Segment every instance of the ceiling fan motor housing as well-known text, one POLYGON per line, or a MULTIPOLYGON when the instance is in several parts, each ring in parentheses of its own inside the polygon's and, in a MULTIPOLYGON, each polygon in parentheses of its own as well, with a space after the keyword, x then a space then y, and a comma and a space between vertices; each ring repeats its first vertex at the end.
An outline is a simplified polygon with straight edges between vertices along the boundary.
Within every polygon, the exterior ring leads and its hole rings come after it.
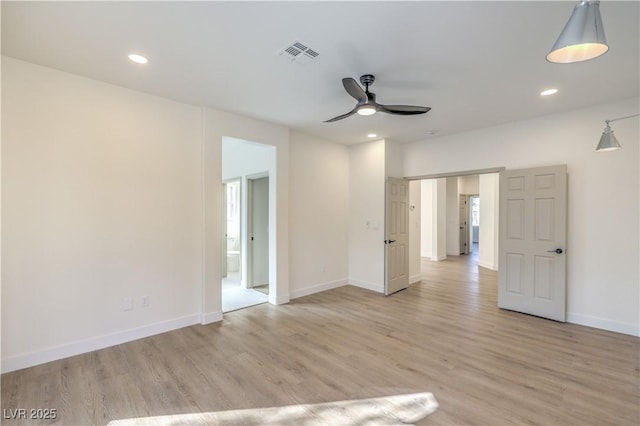
POLYGON ((370 74, 365 74, 360 77, 360 81, 362 85, 366 86, 368 88, 369 85, 372 85, 375 80, 375 76, 370 74))

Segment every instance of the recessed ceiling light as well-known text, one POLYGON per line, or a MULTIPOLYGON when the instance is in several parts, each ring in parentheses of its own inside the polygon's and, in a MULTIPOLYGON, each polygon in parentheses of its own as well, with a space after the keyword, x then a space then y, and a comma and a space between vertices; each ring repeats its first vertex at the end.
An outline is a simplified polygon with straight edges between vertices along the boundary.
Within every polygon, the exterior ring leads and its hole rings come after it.
POLYGON ((137 54, 129 54, 128 57, 130 60, 136 63, 140 64, 144 64, 148 63, 148 62, 147 58, 141 55, 137 54))
POLYGON ((555 94, 558 92, 558 89, 552 88, 550 89, 546 89, 541 92, 540 93, 541 96, 547 96, 555 94))
POLYGON ((377 134, 373 133, 369 133, 367 136, 370 138, 374 138, 377 137, 377 134))

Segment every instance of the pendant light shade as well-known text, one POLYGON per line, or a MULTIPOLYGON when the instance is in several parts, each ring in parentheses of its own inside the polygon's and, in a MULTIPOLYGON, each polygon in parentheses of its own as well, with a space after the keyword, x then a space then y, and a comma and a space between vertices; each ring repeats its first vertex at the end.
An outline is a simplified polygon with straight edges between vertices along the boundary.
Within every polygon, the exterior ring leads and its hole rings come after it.
POLYGON ((598 152, 610 151, 622 148, 614 134, 613 130, 610 128, 609 121, 606 121, 606 126, 603 132, 597 147, 596 150, 598 152))
POLYGON ((550 52, 546 57, 549 62, 560 63, 571 63, 584 61, 595 58, 607 52, 609 48, 607 44, 599 8, 599 1, 595 0, 583 0, 576 5, 571 16, 550 52))

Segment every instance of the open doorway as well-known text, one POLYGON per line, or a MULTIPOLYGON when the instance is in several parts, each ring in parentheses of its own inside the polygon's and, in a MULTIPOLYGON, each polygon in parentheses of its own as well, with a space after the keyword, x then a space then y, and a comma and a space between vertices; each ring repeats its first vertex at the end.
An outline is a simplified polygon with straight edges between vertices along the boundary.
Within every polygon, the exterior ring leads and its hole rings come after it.
POLYGON ((223 183, 224 191, 224 201, 223 205, 224 213, 225 237, 223 241, 223 250, 222 269, 223 273, 222 286, 222 312, 228 312, 266 302, 267 296, 252 289, 248 289, 243 286, 241 261, 243 227, 241 217, 241 179, 235 179, 223 183))
POLYGON ((485 173, 480 174, 444 176, 420 180, 420 257, 422 261, 440 261, 452 256, 465 258, 476 267, 480 266, 497 271, 497 227, 498 173, 485 173), (481 223, 481 211, 484 211, 483 217, 481 223))
POLYGON ((225 236, 222 242, 223 249, 222 266, 223 276, 221 290, 222 311, 224 313, 267 302, 270 296, 275 296, 270 278, 272 265, 276 260, 275 245, 269 238, 275 228, 275 211, 272 201, 275 197, 275 185, 270 180, 270 176, 275 173, 275 147, 267 145, 231 138, 223 138, 222 151, 222 179, 224 183, 223 202, 225 236))

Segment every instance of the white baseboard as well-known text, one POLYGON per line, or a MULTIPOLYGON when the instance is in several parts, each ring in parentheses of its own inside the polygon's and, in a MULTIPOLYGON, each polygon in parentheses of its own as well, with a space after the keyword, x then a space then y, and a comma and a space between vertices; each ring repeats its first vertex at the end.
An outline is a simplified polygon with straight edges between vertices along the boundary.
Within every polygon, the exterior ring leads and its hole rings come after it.
POLYGON ((315 285, 301 289, 295 290, 291 293, 291 299, 295 299, 301 297, 329 290, 347 285, 347 279, 341 279, 337 280, 315 285))
POLYGON ((289 294, 279 295, 276 297, 273 295, 269 294, 268 298, 268 302, 271 304, 275 305, 279 305, 288 303, 290 301, 290 297, 289 294))
POLYGON ((422 280, 422 275, 418 275, 420 274, 412 276, 409 279, 409 283, 412 284, 419 282, 422 280))
POLYGON ((199 322, 203 325, 221 321, 223 320, 223 313, 220 309, 219 311, 216 311, 202 314, 201 321, 199 322))
POLYGON ((497 269, 496 265, 485 262, 479 260, 478 263, 478 265, 484 268, 489 269, 495 271, 497 271, 497 269))
POLYGON ((185 327, 200 323, 201 315, 196 314, 186 316, 135 328, 57 346, 41 350, 18 355, 2 359, 1 366, 2 373, 13 371, 38 365, 93 351, 139 339, 185 327))
POLYGON ((460 253, 456 251, 447 251, 446 253, 449 257, 449 255, 454 256, 460 256, 460 253))
POLYGON ((572 313, 567 312, 567 322, 580 325, 606 330, 620 333, 640 337, 640 325, 638 324, 621 322, 587 315, 572 313))
POLYGON ((353 279, 349 279, 348 284, 376 292, 380 293, 384 293, 384 285, 381 285, 364 281, 353 279))
POLYGON ((430 259, 430 260, 435 261, 439 261, 446 260, 447 256, 445 255, 441 256, 435 256, 430 259))

